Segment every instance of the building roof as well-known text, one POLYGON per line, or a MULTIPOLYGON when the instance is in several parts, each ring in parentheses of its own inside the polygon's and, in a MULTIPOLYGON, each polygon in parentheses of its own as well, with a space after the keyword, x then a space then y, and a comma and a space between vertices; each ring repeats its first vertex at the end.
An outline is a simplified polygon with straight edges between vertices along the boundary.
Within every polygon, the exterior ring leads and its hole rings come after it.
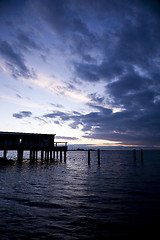
POLYGON ((28 136, 30 135, 35 136, 54 136, 57 134, 47 134, 33 133, 29 133, 15 132, 0 132, 0 135, 7 135, 22 136, 22 135, 25 136, 23 135, 28 136))

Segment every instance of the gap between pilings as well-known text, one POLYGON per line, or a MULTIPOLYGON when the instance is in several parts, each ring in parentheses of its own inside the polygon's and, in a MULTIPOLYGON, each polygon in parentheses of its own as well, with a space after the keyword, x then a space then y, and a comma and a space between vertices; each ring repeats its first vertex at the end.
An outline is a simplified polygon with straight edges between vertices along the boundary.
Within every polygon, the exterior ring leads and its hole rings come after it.
MULTIPOLYGON (((39 158, 42 162, 44 161, 48 162, 49 161, 55 160, 59 160, 59 152, 60 152, 60 160, 61 162, 64 158, 64 162, 66 162, 66 153, 67 151, 58 151, 56 150, 57 151, 47 150, 24 150, 20 148, 16 150, 17 152, 17 160, 18 162, 22 162, 23 160, 24 151, 27 152, 29 152, 29 160, 32 162, 34 162, 38 160, 39 158), (40 157, 38 153, 40 152, 40 157), (57 152, 57 156, 56 158, 56 154, 57 152)), ((7 159, 7 152, 12 150, 7 150, 6 149, 2 150, 3 152, 3 157, 6 161, 7 159)))
MULTIPOLYGON (((56 151, 48 150, 40 150, 41 153, 40 158, 42 162, 44 161, 49 162, 47 161, 59 160, 59 151, 60 153, 60 160, 61 162, 63 158, 65 163, 66 161, 66 151, 62 151, 61 149, 60 151, 54 150, 56 151)), ((39 151, 30 150, 30 160, 33 161, 38 160, 38 153, 39 151)))

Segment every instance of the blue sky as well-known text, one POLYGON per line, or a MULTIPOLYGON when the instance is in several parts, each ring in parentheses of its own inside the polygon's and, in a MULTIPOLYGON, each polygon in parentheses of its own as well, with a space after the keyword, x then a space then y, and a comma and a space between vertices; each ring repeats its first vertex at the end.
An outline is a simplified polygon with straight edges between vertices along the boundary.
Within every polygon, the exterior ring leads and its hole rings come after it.
POLYGON ((160 0, 138 0, 132 1, 126 0, 122 1, 114 0, 39 0, 1 0, 0 5, 0 106, 1 110, 0 131, 32 132, 37 133, 56 133, 57 139, 67 141, 71 144, 92 144, 92 146, 131 146, 154 147, 160 146, 160 31, 160 0))

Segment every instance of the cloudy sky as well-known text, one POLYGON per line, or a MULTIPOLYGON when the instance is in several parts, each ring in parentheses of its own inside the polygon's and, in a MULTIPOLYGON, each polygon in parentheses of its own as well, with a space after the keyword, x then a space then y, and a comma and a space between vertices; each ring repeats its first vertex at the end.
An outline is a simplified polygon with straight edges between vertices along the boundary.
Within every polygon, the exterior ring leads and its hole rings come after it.
POLYGON ((126 0, 122 1, 116 0, 0 0, 0 107, 1 111, 0 126, 0 131, 32 132, 37 133, 56 133, 58 140, 67 141, 71 144, 92 144, 96 146, 141 146, 145 147, 160 146, 160 12, 160 1, 156 0, 126 0))

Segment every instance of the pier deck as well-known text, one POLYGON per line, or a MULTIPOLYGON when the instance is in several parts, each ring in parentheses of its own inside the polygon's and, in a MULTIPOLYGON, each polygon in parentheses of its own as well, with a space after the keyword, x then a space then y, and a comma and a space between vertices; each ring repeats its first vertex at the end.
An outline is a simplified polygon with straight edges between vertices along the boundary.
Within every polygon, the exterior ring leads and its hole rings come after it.
POLYGON ((62 157, 62 152, 64 152, 64 160, 66 160, 67 142, 55 142, 55 134, 44 134, 24 133, 4 132, 0 132, 0 150, 4 151, 4 159, 6 159, 7 151, 12 150, 16 150, 17 152, 17 160, 22 162, 23 158, 23 151, 30 151, 30 160, 32 160, 36 159, 38 150, 39 151, 41 151, 41 160, 43 160, 45 153, 45 159, 51 159, 55 158, 55 151, 57 154, 57 159, 58 157, 58 152, 60 152, 60 160, 62 157))

